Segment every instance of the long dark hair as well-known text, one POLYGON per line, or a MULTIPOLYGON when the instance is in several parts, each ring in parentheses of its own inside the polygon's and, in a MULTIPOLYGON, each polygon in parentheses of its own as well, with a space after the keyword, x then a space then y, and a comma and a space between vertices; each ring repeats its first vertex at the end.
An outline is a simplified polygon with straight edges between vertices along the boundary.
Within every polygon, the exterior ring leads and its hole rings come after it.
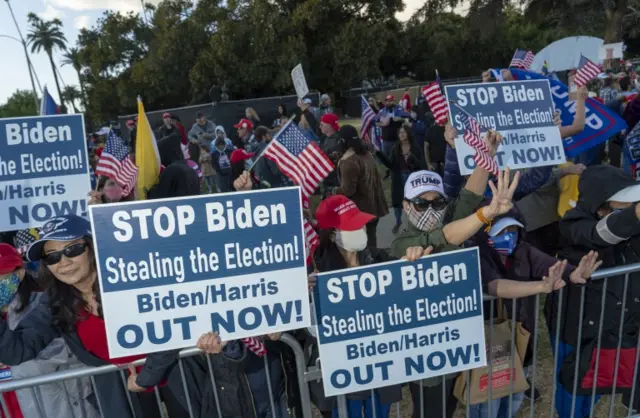
POLYGON ((366 145, 359 136, 355 136, 347 138, 343 138, 344 143, 343 148, 343 152, 346 152, 350 147, 356 154, 361 155, 367 154, 368 150, 366 145))
POLYGON ((36 280, 29 272, 25 270, 25 274, 19 285, 17 292, 17 296, 19 300, 19 304, 15 310, 18 314, 23 311, 27 308, 30 302, 32 293, 36 293, 42 291, 42 289, 36 280))
POLYGON ((196 143, 190 142, 188 146, 189 155, 189 159, 197 163, 199 163, 199 161, 201 153, 201 149, 200 145, 196 143))
MULTIPOLYGON (((49 298, 49 306, 52 316, 52 321, 54 326, 64 332, 74 332, 76 321, 89 308, 80 291, 73 286, 65 283, 56 278, 43 261, 41 261, 39 269, 39 277, 46 289, 47 294, 49 298)), ((98 313, 99 317, 103 317, 98 279, 97 276, 93 286, 93 290, 98 306, 98 313)), ((85 241, 88 245, 88 249, 91 261, 92 271, 96 273, 95 254, 93 248, 93 243, 91 239, 86 236, 85 241)))

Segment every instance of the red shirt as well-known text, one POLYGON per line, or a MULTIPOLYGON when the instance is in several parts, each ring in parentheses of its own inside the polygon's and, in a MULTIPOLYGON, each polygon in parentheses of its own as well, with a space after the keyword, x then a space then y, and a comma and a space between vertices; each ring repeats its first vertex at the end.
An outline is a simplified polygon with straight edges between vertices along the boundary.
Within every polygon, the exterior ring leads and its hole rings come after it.
MULTIPOLYGON (((78 336, 86 350, 97 357, 112 364, 118 365, 127 364, 145 358, 145 355, 141 355, 113 358, 109 354, 107 342, 105 323, 103 319, 90 313, 85 313, 76 321, 76 327, 78 336)), ((136 366, 137 373, 140 373, 142 366, 136 366)), ((147 388, 148 392, 153 391, 153 388, 147 388)), ((167 382, 163 380, 161 387, 167 382)))

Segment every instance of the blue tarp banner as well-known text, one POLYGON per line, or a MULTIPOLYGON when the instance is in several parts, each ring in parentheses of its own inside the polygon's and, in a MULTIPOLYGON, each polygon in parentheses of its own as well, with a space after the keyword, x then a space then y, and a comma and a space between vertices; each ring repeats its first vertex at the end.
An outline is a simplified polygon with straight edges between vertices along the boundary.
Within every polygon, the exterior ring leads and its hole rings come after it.
POLYGON ((91 190, 83 116, 76 114, 0 119, 0 231, 10 231, 42 226, 45 222, 53 217, 71 213, 86 217, 87 195, 91 190))
MULTIPOLYGON (((572 158, 608 140, 609 138, 627 128, 627 124, 619 115, 595 100, 589 98, 586 102, 586 118, 585 129, 578 135, 563 139, 566 157, 572 158)), ((529 80, 544 79, 549 80, 556 110, 561 111, 562 125, 567 126, 572 125, 575 114, 575 101, 570 101, 567 86, 559 81, 544 76, 534 72, 516 69, 509 69, 516 80, 529 80)))
POLYGON ((318 274, 314 297, 320 358, 331 360, 321 362, 325 395, 331 396, 373 389, 485 366, 486 360, 482 297, 478 251, 477 247, 423 258, 412 263, 400 261, 318 274))
POLYGON ((300 189, 295 187, 257 191, 91 206, 90 211, 93 226, 102 301, 110 356, 120 357, 194 346, 201 334, 214 330, 226 341, 301 328, 310 325, 310 315, 300 189))

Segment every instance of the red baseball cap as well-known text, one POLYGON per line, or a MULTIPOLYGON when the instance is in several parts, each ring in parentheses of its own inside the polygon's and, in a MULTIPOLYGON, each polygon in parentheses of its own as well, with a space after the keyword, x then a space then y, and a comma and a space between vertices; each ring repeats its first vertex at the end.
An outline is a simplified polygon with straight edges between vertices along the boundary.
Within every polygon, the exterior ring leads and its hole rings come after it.
POLYGON ((240 120, 238 124, 234 125, 234 128, 238 129, 243 128, 251 130, 253 130, 253 123, 249 120, 244 118, 240 120))
POLYGON ((14 272, 17 268, 23 267, 23 260, 21 256, 16 249, 12 246, 4 243, 0 243, 0 274, 2 275, 14 272))
POLYGON ((338 123, 338 116, 332 113, 326 113, 328 114, 324 114, 321 118, 321 122, 325 123, 332 126, 334 130, 339 131, 340 127, 338 123))
POLYGON ((164 114, 163 112, 162 118, 165 119, 170 118, 172 117, 171 113, 167 112, 165 112, 164 114))
POLYGON ((393 101, 395 100, 395 96, 391 95, 387 95, 386 98, 387 101, 393 101))
POLYGON ((362 212, 358 209, 354 202, 342 195, 335 195, 329 197, 321 202, 316 211, 315 217, 318 222, 318 226, 322 229, 332 228, 344 231, 355 231, 361 229, 369 222, 377 218, 373 215, 362 212))
POLYGON ((250 153, 246 151, 243 149, 237 149, 232 152, 230 157, 231 163, 236 163, 242 161, 248 160, 254 156, 254 153, 250 153))

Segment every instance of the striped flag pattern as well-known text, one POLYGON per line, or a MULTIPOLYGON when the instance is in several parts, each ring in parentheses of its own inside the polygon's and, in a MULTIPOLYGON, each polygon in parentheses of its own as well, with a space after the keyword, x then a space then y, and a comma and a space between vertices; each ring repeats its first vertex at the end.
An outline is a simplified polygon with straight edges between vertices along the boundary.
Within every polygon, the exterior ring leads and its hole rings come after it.
POLYGON ((423 88, 422 93, 429 105, 438 125, 445 125, 448 121, 449 112, 447 102, 441 90, 438 82, 434 82, 423 88))
POLYGON ((366 143, 373 144, 376 150, 380 151, 381 145, 378 140, 374 132, 375 127, 374 124, 376 116, 373 110, 369 105, 363 94, 361 96, 362 118, 361 137, 366 143))
POLYGON ((262 341, 259 340, 255 337, 245 338, 240 340, 247 348, 247 349, 251 351, 259 357, 263 357, 266 353, 266 348, 262 341))
POLYGON ((100 176, 105 176, 111 178, 123 187, 123 196, 129 195, 136 185, 138 174, 138 168, 130 158, 128 148, 121 139, 111 130, 107 137, 106 146, 102 153, 96 168, 96 174, 100 176))
POLYGON ((19 230, 16 234, 14 238, 14 246, 20 254, 24 256, 30 245, 38 239, 38 234, 35 228, 29 229, 19 230))
POLYGON ((335 168, 333 164, 316 143, 307 139, 298 126, 290 121, 273 139, 264 152, 264 156, 277 164, 281 172, 301 187, 303 196, 307 197, 311 196, 322 182, 335 168))
MULTIPOLYGON (((309 221, 305 218, 303 218, 303 223, 305 239, 305 250, 307 259, 307 263, 311 263, 314 251, 319 245, 319 238, 315 230, 309 221)), ((303 195, 302 198, 302 203, 303 209, 310 209, 310 203, 308 198, 303 195)))
POLYGON ((592 80, 601 72, 600 67, 587 58, 581 55, 578 70, 575 75, 574 81, 577 87, 581 87, 585 86, 588 82, 592 80))
POLYGON ((476 165, 491 173, 496 177, 499 173, 498 165, 493 157, 492 157, 489 149, 481 137, 481 125, 473 118, 465 113, 460 113, 460 119, 466 129, 463 136, 464 141, 476 151, 474 158, 476 165))
POLYGON ((525 69, 529 69, 533 63, 535 56, 531 51, 520 49, 516 49, 511 61, 509 67, 525 69))

